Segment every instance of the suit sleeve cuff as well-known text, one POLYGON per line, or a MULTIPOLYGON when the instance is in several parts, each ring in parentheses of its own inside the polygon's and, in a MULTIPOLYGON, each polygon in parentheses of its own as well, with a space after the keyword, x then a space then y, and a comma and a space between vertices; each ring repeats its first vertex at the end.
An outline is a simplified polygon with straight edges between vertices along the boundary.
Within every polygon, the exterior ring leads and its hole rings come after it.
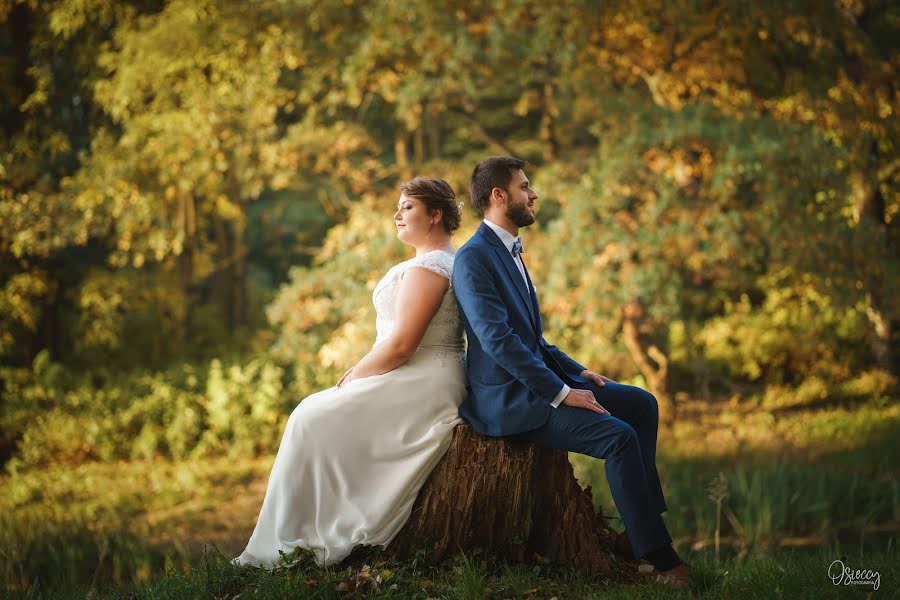
POLYGON ((572 389, 567 385, 563 383, 563 386, 554 399, 551 403, 551 407, 557 408, 561 404, 564 399, 569 393, 572 389))

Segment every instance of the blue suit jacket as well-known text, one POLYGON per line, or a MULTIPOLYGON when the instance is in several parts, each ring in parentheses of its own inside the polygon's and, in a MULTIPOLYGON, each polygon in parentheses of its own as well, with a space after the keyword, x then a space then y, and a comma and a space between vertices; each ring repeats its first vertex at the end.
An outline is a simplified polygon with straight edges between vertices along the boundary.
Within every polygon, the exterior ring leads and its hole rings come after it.
POLYGON ((553 408, 550 404, 565 383, 574 387, 587 382, 579 375, 585 368, 542 338, 542 319, 533 286, 527 286, 510 254, 497 235, 483 222, 477 232, 456 254, 452 278, 453 288, 462 313, 467 335, 468 396, 460 408, 460 414, 476 431, 493 436, 509 435, 537 428, 544 424, 553 408))

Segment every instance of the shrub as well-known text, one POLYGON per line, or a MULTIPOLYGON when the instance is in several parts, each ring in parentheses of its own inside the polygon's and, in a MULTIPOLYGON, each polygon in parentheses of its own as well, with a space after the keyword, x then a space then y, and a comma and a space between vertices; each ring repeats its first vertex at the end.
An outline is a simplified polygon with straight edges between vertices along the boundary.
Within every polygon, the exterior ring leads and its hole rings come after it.
POLYGON ((123 373, 82 375, 48 363, 42 354, 31 369, 7 369, 2 374, 4 400, 0 410, 0 423, 7 439, 17 441, 17 449, 8 469, 30 468, 56 463, 73 464, 91 460, 107 461, 161 457, 175 459, 201 455, 243 455, 271 451, 276 447, 286 418, 299 399, 291 393, 284 369, 265 356, 256 357, 245 364, 226 364, 217 358, 201 368, 186 364, 162 372, 134 371, 123 373))

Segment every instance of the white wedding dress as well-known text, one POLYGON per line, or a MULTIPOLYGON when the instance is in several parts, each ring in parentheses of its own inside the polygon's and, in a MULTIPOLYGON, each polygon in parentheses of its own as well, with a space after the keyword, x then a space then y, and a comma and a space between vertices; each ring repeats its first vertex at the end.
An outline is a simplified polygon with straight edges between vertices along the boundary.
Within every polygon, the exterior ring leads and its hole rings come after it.
MULTIPOLYGON (((306 397, 293 411, 287 424, 269 479, 266 493, 254 532, 237 563, 270 567, 297 547, 312 550, 319 565, 335 563, 346 557, 356 545, 386 546, 406 523, 420 488, 448 448, 454 426, 459 423, 458 408, 465 396, 464 330, 452 289, 448 289, 415 354, 405 364, 387 373, 355 380, 340 388, 333 387, 306 397)), ((450 279, 454 256, 442 251, 432 251, 392 267, 374 289, 373 298, 377 314, 376 345, 391 336, 397 312, 404 309, 395 304, 401 280, 408 268, 425 268, 450 279)))

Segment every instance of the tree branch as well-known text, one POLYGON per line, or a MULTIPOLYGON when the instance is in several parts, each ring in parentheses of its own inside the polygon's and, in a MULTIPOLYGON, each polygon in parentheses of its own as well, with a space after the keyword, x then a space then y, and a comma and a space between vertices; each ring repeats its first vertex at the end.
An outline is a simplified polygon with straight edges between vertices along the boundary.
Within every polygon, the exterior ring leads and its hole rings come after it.
POLYGON ((459 113, 469 121, 473 128, 476 135, 487 145, 497 150, 502 154, 512 156, 515 154, 501 142, 489 134, 481 123, 473 113, 462 109, 452 109, 459 113))

